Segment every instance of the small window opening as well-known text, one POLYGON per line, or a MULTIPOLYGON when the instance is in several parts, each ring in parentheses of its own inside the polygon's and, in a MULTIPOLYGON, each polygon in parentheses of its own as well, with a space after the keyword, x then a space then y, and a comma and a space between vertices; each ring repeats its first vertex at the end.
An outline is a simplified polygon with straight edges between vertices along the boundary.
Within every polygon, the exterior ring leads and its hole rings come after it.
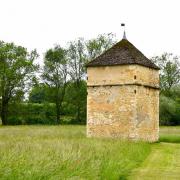
POLYGON ((134 75, 134 79, 136 79, 136 75, 134 75))
POLYGON ((135 95, 136 94, 136 90, 134 90, 135 95))

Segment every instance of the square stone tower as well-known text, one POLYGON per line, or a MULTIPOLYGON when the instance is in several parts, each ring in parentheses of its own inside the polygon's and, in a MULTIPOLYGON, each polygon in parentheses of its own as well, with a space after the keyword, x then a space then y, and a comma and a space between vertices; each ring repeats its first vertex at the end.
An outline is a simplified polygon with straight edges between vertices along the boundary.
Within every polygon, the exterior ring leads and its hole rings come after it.
POLYGON ((87 65, 87 71, 88 79, 87 84, 88 88, 87 105, 87 137, 117 137, 135 140, 140 140, 154 142, 158 140, 159 136, 159 68, 147 58, 133 45, 126 39, 123 39, 104 53, 89 63, 87 65))

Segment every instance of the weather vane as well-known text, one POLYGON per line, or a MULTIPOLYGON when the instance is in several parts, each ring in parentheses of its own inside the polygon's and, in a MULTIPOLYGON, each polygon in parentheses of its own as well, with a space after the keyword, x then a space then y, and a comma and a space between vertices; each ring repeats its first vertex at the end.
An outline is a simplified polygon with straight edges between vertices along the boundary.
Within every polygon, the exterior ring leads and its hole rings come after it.
POLYGON ((121 26, 125 28, 124 29, 123 39, 127 39, 126 36, 125 27, 125 23, 121 23, 121 26))

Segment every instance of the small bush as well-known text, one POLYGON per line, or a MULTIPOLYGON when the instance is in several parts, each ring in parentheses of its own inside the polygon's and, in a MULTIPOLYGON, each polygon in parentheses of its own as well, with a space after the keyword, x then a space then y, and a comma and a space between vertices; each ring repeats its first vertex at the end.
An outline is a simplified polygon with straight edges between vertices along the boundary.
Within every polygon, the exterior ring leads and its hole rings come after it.
POLYGON ((8 124, 12 125, 29 124, 55 124, 56 113, 55 112, 55 105, 51 103, 46 104, 30 103, 22 103, 20 104, 10 104, 8 120, 8 124))

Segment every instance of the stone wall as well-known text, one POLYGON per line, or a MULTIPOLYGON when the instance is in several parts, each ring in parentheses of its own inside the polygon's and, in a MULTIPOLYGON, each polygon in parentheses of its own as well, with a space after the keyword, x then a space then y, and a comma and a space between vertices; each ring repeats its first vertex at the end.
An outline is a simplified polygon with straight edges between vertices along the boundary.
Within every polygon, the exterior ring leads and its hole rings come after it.
POLYGON ((159 75, 158 70, 153 69, 146 67, 138 65, 123 65, 119 66, 115 66, 89 67, 87 68, 88 80, 87 82, 89 86, 94 85, 101 85, 128 84, 136 83, 153 86, 159 87, 159 75))
POLYGON ((150 88, 144 88, 143 86, 139 86, 137 87, 136 100, 136 115, 135 120, 136 118, 135 130, 135 134, 139 140, 140 139, 141 139, 153 142, 153 141, 157 141, 159 138, 159 90, 154 89, 150 88))
POLYGON ((126 65, 122 66, 100 67, 91 67, 87 69, 88 75, 88 86, 87 109, 87 133, 88 137, 118 137, 131 139, 135 140, 156 141, 158 140, 159 128, 159 90, 149 87, 142 85, 148 85, 158 87, 159 79, 158 71, 144 67, 136 65, 126 65))

